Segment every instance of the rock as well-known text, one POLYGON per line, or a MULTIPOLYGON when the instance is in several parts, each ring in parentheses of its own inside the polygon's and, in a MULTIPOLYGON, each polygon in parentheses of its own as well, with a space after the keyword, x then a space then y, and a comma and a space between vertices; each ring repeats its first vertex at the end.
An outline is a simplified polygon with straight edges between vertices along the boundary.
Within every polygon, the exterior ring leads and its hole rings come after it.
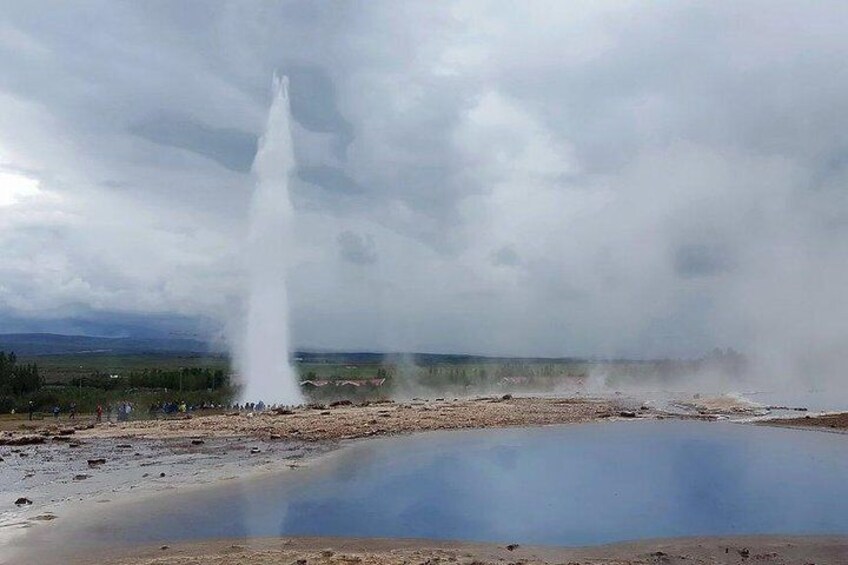
POLYGON ((252 447, 250 451, 251 454, 256 454, 261 453, 261 451, 259 447, 252 447))
POLYGON ((273 440, 277 440, 282 439, 282 436, 278 434, 273 433, 269 435, 269 439, 273 440))
POLYGON ((149 475, 149 473, 144 473, 142 476, 142 478, 147 478, 149 475))
POLYGON ((58 433, 59 433, 59 435, 65 436, 72 435, 76 433, 76 431, 77 430, 68 428, 69 429, 60 429, 58 433))
POLYGON ((0 445, 13 446, 19 446, 45 443, 46 438, 42 436, 32 435, 22 435, 24 436, 10 437, 4 437, 0 438, 0 445))
POLYGON ((743 559, 747 559, 750 555, 750 551, 748 549, 748 548, 744 548, 738 551, 740 555, 743 559))
POLYGON ((81 446, 81 443, 79 442, 72 442, 68 444, 69 449, 70 448, 77 448, 81 446))
POLYGON ((78 474, 74 476, 73 479, 77 481, 82 480, 84 480, 90 477, 90 475, 86 474, 78 474))
POLYGON ((105 458, 96 458, 92 459, 88 459, 87 461, 88 465, 92 467, 97 466, 104 464, 105 464, 106 460, 105 458))
POLYGON ((167 475, 164 472, 160 472, 159 477, 161 478, 163 478, 167 475))
POLYGON ((27 505, 31 505, 33 502, 29 499, 25 497, 20 497, 15 501, 15 505, 20 506, 27 505))
POLYGON ((634 418, 636 417, 636 413, 632 411, 622 411, 618 413, 620 417, 629 418, 634 418))
POLYGON ((66 436, 54 436, 53 438, 52 436, 52 441, 57 442, 70 442, 71 440, 72 439, 66 436))
POLYGON ((273 411, 278 415, 289 415, 294 413, 291 409, 284 409, 280 408, 273 411))
POLYGON ((168 550, 169 548, 169 546, 167 545, 163 545, 159 548, 162 550, 168 550))
POLYGON ((329 406, 331 407, 344 406, 348 406, 352 405, 352 401, 345 399, 341 400, 338 400, 330 403, 329 406))
POLYGON ((506 394, 501 397, 502 400, 510 400, 514 397, 510 394, 506 394))
POLYGON ((133 447, 129 444, 119 444, 115 446, 117 450, 118 449, 130 449, 133 447))
POLYGON ((202 439, 192 439, 191 442, 192 445, 202 445, 206 442, 202 439))
POLYGON ((506 549, 509 551, 513 551, 521 546, 518 544, 510 544, 506 546, 506 549))
MULTIPOLYGON (((20 452, 19 455, 19 457, 24 458, 29 456, 29 454, 25 452, 20 452)), ((833 426, 831 427, 836 427, 834 426, 833 426)))

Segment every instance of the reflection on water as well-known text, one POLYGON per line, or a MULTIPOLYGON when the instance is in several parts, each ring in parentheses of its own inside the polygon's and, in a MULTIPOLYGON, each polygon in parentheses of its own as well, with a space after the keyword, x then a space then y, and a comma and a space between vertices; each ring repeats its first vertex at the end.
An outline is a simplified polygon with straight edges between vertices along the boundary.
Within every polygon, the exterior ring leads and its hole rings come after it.
POLYGON ((726 424, 657 421, 597 424, 536 429, 493 430, 439 434, 363 443, 318 468, 300 470, 280 477, 139 504, 76 537, 90 541, 164 541, 197 538, 292 535, 436 538, 565 545, 595 544, 650 537, 755 533, 848 533, 848 436, 843 435, 726 424))

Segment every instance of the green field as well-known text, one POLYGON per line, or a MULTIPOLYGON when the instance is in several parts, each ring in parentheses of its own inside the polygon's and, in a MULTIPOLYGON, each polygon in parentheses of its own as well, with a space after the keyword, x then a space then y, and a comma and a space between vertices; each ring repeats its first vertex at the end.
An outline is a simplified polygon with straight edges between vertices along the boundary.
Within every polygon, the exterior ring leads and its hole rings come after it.
MULTIPOLYGON (((599 378, 607 385, 615 388, 647 384, 670 386, 682 376, 705 369, 733 374, 744 369, 744 359, 734 352, 719 352, 697 360, 657 360, 653 361, 495 358, 427 354, 394 356, 366 353, 299 354, 294 364, 308 401, 323 403, 343 398, 357 401, 390 397, 443 396, 520 391, 547 391, 580 392, 590 390, 591 378, 599 378)), ((189 405, 231 405, 238 397, 238 385, 228 358, 224 355, 163 353, 149 354, 89 354, 40 355, 20 358, 15 366, 7 365, 0 386, 0 413, 27 411, 30 400, 39 411, 47 411, 58 404, 65 412, 72 402, 83 412, 92 412, 97 406, 129 401, 136 405, 138 411, 165 402, 184 401, 189 405), (34 366, 37 370, 38 387, 32 387, 34 366)))

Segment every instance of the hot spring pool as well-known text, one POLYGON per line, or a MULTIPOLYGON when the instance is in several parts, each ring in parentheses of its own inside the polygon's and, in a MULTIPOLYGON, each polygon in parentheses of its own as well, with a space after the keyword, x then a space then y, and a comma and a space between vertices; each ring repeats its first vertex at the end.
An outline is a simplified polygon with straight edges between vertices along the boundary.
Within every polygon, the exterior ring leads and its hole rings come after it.
POLYGON ((846 435, 722 423, 647 421, 537 428, 454 432, 363 442, 315 466, 268 478, 123 506, 123 510, 86 527, 85 542, 162 542, 192 539, 290 535, 426 538, 564 545, 587 545, 637 539, 698 535, 757 534, 848 534, 848 439, 846 435))

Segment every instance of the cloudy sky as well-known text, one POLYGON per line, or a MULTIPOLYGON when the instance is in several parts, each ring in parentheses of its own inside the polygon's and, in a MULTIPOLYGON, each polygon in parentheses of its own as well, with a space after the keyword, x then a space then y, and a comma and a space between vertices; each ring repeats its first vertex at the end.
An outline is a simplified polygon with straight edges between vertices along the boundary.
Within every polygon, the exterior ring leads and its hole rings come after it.
POLYGON ((221 335, 237 318, 244 284, 241 246, 253 182, 249 170, 268 107, 274 70, 290 76, 297 174, 293 184, 295 249, 289 283, 294 341, 299 346, 544 355, 689 356, 720 346, 765 355, 779 351, 798 359, 827 358, 847 349, 848 265, 848 6, 843 2, 408 2, 382 1, 336 2, 26 2, 3 0, 0 12, 0 331, 46 330, 107 335, 158 333, 221 335))

